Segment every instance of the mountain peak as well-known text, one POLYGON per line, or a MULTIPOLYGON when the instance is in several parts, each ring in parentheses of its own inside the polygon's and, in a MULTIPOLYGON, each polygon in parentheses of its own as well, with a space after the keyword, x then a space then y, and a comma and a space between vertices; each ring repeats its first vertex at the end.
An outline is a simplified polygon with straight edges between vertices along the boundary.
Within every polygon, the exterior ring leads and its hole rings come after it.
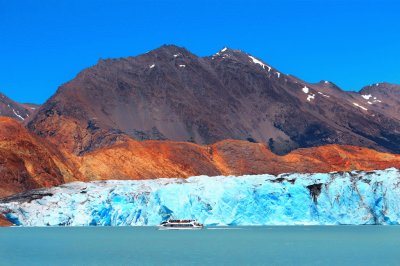
MULTIPOLYGON (((268 144, 272 151, 279 154, 286 153, 298 147, 307 147, 333 143, 359 145, 377 148, 381 150, 399 152, 400 148, 397 139, 400 135, 394 132, 393 128, 400 126, 400 121, 394 120, 397 110, 390 111, 393 115, 385 117, 373 113, 365 106, 372 106, 359 95, 343 92, 332 83, 315 85, 290 76, 284 75, 259 58, 239 50, 224 47, 215 55, 201 58, 176 45, 164 45, 143 55, 107 62, 89 69, 59 89, 58 93, 42 106, 28 125, 31 130, 42 136, 48 136, 55 144, 62 143, 65 148, 77 154, 83 154, 112 144, 127 136, 140 140, 161 140, 188 141, 200 144, 211 144, 224 139, 233 139, 246 140, 268 144), (306 85, 310 88, 302 90, 306 85)), ((390 102, 377 95, 376 104, 390 102)))
POLYGON ((147 53, 150 54, 154 54, 159 55, 163 54, 168 55, 175 55, 179 54, 186 55, 192 55, 192 53, 188 50, 186 48, 171 44, 165 44, 151 51, 147 53))
POLYGON ((246 55, 248 54, 243 51, 238 49, 233 49, 225 46, 223 48, 213 55, 213 57, 217 56, 228 57, 229 55, 232 56, 241 56, 246 55))

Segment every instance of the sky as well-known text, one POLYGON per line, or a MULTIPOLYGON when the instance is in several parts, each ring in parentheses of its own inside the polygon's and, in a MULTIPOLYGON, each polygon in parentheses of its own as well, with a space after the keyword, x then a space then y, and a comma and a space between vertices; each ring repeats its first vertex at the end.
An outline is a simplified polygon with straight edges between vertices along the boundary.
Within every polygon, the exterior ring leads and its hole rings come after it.
POLYGON ((225 46, 242 50, 255 56, 285 73, 294 75, 308 82, 332 81, 345 90, 358 90, 366 85, 384 81, 400 85, 400 3, 388 0, 325 0, 225 1, 193 1, 151 0, 145 1, 109 0, 46 0, 36 1, 22 0, 16 1, 0 0, 0 92, 19 102, 43 103, 64 83, 72 79, 83 69, 94 65, 99 59, 124 57, 141 54, 165 44, 177 44, 200 56, 212 55, 225 46))

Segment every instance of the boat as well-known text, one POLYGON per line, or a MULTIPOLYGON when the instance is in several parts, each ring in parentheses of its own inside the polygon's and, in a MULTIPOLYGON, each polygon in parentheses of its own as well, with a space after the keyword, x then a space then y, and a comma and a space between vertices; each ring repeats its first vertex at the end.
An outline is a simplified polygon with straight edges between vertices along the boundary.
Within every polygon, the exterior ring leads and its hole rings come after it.
POLYGON ((159 229, 164 230, 172 229, 179 230, 188 230, 203 229, 204 225, 200 223, 195 220, 168 220, 163 222, 159 225, 159 229))

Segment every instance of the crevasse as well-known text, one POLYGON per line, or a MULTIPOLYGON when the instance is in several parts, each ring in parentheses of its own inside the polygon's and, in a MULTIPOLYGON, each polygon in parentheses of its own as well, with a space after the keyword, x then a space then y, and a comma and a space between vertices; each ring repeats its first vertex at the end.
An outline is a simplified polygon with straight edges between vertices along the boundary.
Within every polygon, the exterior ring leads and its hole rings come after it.
POLYGON ((80 182, 71 183, 57 187, 33 191, 3 200, 0 204, 0 211, 9 219, 19 225, 26 226, 77 226, 100 225, 126 226, 157 225, 168 218, 183 219, 195 219, 207 225, 287 225, 308 224, 323 225, 346 224, 400 224, 400 174, 397 169, 391 168, 381 171, 361 172, 357 171, 349 172, 318 174, 285 174, 277 176, 267 175, 259 175, 235 177, 216 176, 216 177, 201 176, 184 179, 163 179, 132 181, 99 181, 86 183, 80 182))

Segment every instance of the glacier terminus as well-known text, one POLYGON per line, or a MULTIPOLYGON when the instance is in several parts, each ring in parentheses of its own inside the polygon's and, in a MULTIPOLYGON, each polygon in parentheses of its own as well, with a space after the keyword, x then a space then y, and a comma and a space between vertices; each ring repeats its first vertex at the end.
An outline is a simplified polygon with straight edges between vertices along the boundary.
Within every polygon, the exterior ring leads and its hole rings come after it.
POLYGON ((400 224, 400 171, 394 168, 384 170, 341 172, 311 174, 251 175, 238 177, 234 176, 198 176, 185 179, 161 179, 130 181, 112 180, 108 181, 76 182, 56 187, 34 190, 6 198, 0 201, 0 212, 16 225, 25 226, 155 226, 168 219, 194 219, 206 225, 221 226, 276 225, 385 225, 400 224))

